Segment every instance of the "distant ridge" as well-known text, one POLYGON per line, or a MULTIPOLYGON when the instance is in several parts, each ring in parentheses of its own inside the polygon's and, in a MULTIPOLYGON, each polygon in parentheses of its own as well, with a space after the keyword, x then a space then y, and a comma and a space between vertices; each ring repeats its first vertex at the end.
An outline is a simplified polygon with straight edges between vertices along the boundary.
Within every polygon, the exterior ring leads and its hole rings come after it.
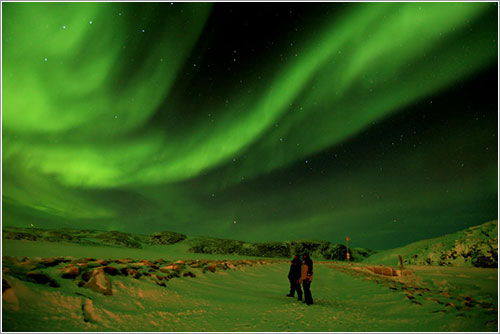
MULTIPOLYGON (((7 227, 3 226, 3 239, 32 241, 33 242, 58 242, 82 245, 140 249, 151 246, 160 245, 167 246, 183 242, 191 253, 219 255, 235 255, 257 257, 280 258, 289 258, 296 254, 301 255, 308 252, 313 258, 318 259, 346 261, 347 247, 341 244, 333 244, 327 241, 315 240, 305 240, 278 242, 262 242, 254 243, 235 240, 206 237, 189 237, 181 233, 166 231, 155 233, 148 235, 128 233, 117 231, 105 231, 86 229, 50 229, 7 227)), ((360 248, 354 248, 350 250, 351 261, 360 261, 374 253, 376 251, 360 248)))
MULTIPOLYGON (((346 261, 347 250, 345 245, 318 240, 306 240, 275 242, 264 242, 254 243, 235 240, 206 237, 190 237, 180 233, 168 231, 154 233, 150 235, 127 233, 116 231, 106 231, 83 229, 46 229, 9 227, 3 226, 3 239, 32 241, 69 243, 79 245, 140 249, 159 245, 167 247, 174 244, 184 245, 190 253, 218 255, 232 255, 274 258, 289 258, 297 254, 310 253, 313 258, 319 260, 325 260, 346 261)), ((395 266, 399 264, 399 255, 403 258, 403 265, 470 266, 488 268, 498 268, 498 221, 494 220, 483 224, 450 234, 435 238, 415 242, 402 247, 378 252, 370 249, 358 248, 350 249, 351 261, 395 266)))
POLYGON ((82 245, 105 246, 133 248, 141 249, 146 245, 170 245, 182 241, 188 237, 183 234, 169 231, 154 233, 150 235, 128 233, 117 231, 106 231, 90 229, 70 229, 66 228, 56 229, 48 229, 30 228, 8 227, 4 226, 2 230, 3 239, 51 242, 64 242, 82 245))

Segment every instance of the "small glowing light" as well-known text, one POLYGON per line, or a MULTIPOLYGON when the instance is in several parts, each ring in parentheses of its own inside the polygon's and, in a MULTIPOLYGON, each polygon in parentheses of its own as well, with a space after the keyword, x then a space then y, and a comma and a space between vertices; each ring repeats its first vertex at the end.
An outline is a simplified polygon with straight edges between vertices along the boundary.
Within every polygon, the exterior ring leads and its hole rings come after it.
POLYGON ((89 24, 93 24, 93 21, 89 21, 89 24))
POLYGON ((235 224, 238 222, 235 220, 232 222, 235 224))
POLYGON ((47 62, 48 60, 48 58, 44 58, 44 61, 47 62))
POLYGON ((66 26, 64 25, 63 24, 62 29, 66 29, 66 26))

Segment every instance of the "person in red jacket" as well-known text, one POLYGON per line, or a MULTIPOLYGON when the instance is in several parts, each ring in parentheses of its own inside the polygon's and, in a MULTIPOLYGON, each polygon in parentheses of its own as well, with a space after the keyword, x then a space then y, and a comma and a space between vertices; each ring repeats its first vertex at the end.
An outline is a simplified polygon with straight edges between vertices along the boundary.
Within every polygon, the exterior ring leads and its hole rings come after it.
POLYGON ((303 260, 301 268, 301 276, 298 283, 303 285, 305 301, 306 304, 309 305, 313 304, 312 293, 311 295, 310 287, 313 277, 313 263, 311 259, 307 253, 303 255, 303 260))
POLYGON ((294 297, 294 294, 296 290, 297 292, 298 300, 301 301, 302 299, 302 290, 299 281, 301 274, 301 261, 299 256, 295 255, 291 262, 289 274, 288 273, 288 278, 290 282, 290 292, 286 296, 290 297, 294 297))

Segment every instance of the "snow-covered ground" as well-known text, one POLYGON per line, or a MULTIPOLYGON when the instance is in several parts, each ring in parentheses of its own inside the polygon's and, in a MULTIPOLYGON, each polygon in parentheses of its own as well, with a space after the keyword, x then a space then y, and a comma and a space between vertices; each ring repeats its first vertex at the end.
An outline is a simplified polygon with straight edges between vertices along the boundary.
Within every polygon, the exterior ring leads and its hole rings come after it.
MULTIPOLYGON (((196 277, 182 277, 169 279, 164 288, 143 277, 136 279, 119 275, 111 277, 113 296, 107 296, 76 285, 72 279, 61 279, 55 266, 44 271, 62 285, 56 288, 19 280, 4 274, 13 288, 5 290, 3 296, 2 331, 311 331, 498 331, 498 283, 497 269, 425 266, 427 267, 410 267, 416 274, 399 278, 372 274, 360 264, 349 266, 344 263, 316 261, 312 291, 315 305, 308 306, 284 295, 288 292, 288 263, 274 259, 271 263, 252 266, 240 266, 235 269, 202 272, 200 268, 190 268, 196 277)), ((205 255, 187 254, 182 249, 158 248, 135 250, 100 247, 80 247, 50 243, 50 247, 41 243, 6 240, 3 246, 3 255, 41 257, 60 255, 78 257, 122 258, 127 257, 137 260, 145 258, 184 259, 209 258, 205 255)))

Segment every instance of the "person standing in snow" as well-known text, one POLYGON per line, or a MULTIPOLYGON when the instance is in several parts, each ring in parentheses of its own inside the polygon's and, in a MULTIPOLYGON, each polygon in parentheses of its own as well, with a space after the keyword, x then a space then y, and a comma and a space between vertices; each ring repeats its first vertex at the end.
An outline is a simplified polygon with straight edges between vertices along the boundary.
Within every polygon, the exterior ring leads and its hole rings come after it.
POLYGON ((298 283, 303 285, 305 301, 306 304, 309 305, 313 304, 312 293, 311 295, 310 287, 313 277, 313 263, 311 259, 307 253, 303 255, 303 260, 301 268, 301 275, 298 283))
POLYGON ((291 262, 288 278, 290 282, 290 292, 286 296, 290 297, 294 297, 295 291, 297 291, 298 300, 301 301, 302 299, 302 290, 299 281, 301 274, 301 261, 298 255, 295 255, 291 262))

